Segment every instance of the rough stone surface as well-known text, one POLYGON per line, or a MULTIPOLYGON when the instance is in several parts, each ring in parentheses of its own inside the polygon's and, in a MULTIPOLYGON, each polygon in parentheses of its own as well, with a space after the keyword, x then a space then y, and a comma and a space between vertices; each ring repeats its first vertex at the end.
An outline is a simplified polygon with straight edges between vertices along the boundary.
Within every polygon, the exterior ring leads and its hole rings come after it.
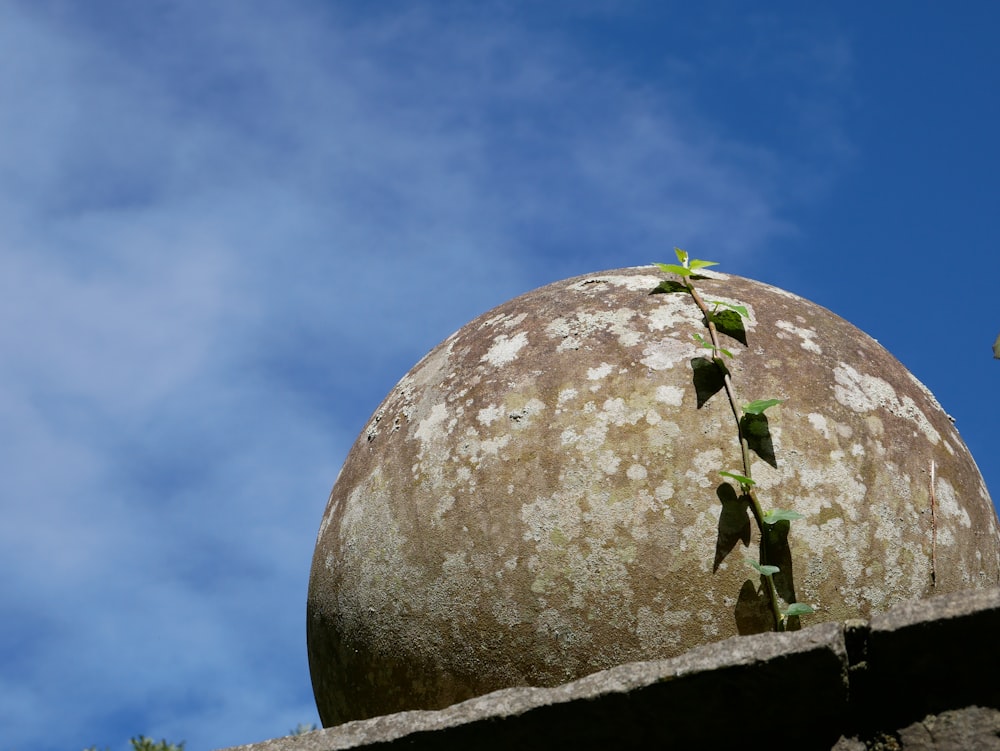
MULTIPOLYGON (((703 330, 700 314, 687 293, 651 294, 664 277, 647 267, 577 277, 534 290, 479 317, 434 349, 395 386, 356 441, 334 486, 318 535, 308 598, 308 647, 317 705, 325 725, 408 709, 433 709, 508 686, 554 686, 624 662, 672 657, 701 644, 768 629, 771 621, 743 558, 756 555, 757 539, 747 510, 717 472, 742 467, 728 400, 694 364, 704 355, 691 336, 703 330)), ((823 308, 781 290, 742 278, 707 272, 698 285, 706 299, 745 305, 750 315, 743 335, 724 337, 740 399, 786 398, 755 425, 753 473, 765 504, 799 511, 776 577, 782 595, 818 608, 802 625, 870 617, 904 600, 997 584, 1000 560, 996 514, 977 468, 948 417, 927 390, 875 341, 823 308)))
POLYGON ((899 731, 900 747, 905 751, 1000 751, 1000 710, 989 707, 971 707, 963 709, 945 712, 939 715, 932 715, 899 731))

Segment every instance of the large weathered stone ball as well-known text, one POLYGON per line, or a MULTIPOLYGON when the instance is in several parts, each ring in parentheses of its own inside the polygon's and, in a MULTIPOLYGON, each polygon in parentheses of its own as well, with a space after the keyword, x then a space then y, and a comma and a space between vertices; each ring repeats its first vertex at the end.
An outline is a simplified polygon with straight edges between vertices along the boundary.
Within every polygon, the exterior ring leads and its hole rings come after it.
MULTIPOLYGON (((706 642, 774 627, 759 576, 746 559, 758 559, 759 534, 744 499, 720 470, 743 474, 736 419, 721 383, 693 335, 707 336, 704 319, 689 293, 656 291, 665 276, 650 267, 580 276, 531 291, 473 320, 434 349, 407 374, 380 405, 350 452, 329 498, 317 541, 308 596, 308 649, 315 695, 324 725, 407 709, 436 708, 502 687, 518 685, 550 686, 627 661, 669 657, 706 642)), ((996 514, 978 469, 950 420, 926 388, 874 340, 823 308, 782 290, 739 277, 708 272, 695 283, 705 299, 747 307, 744 327, 728 313, 720 321, 739 402, 784 399, 745 425, 761 505, 794 510, 805 518, 775 527, 779 590, 785 600, 808 603, 817 610, 800 624, 869 616, 899 601, 999 583, 1000 543, 996 514)))

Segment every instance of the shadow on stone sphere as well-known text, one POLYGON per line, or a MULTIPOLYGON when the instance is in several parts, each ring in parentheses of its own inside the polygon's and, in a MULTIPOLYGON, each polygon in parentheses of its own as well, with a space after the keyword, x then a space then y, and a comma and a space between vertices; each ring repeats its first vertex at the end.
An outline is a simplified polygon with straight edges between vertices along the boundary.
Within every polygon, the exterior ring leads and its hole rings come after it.
POLYGON ((751 538, 751 522, 749 512, 749 501, 744 497, 739 496, 729 483, 721 483, 715 491, 722 505, 718 525, 718 530, 715 555, 713 566, 713 573, 717 571, 720 565, 733 549, 738 542, 742 542, 744 547, 749 546, 751 538))

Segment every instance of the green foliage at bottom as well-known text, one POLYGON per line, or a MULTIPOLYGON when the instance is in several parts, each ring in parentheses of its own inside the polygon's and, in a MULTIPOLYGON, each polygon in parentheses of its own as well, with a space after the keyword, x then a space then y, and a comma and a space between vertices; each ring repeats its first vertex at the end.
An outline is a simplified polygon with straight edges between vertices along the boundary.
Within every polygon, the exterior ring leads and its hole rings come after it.
MULTIPOLYGON (((176 744, 168 743, 165 739, 157 742, 141 734, 138 738, 131 738, 130 743, 133 751, 184 751, 185 743, 176 744)), ((98 751, 97 746, 91 746, 83 751, 98 751)))

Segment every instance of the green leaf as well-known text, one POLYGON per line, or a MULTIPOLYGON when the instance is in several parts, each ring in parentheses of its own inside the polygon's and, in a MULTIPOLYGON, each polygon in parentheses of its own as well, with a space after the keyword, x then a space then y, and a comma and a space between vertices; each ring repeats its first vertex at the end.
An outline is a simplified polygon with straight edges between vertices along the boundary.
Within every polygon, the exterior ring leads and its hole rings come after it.
POLYGON ((666 273, 673 273, 681 276, 686 277, 691 275, 691 270, 682 266, 678 266, 674 264, 669 264, 655 263, 656 266, 666 273))
POLYGON ((757 400, 743 406, 743 412, 746 414, 759 415, 764 413, 769 408, 785 401, 781 399, 770 399, 766 400, 757 400))
POLYGON ((689 292, 688 288, 682 283, 671 278, 662 280, 655 290, 657 291, 667 293, 689 292))
POLYGON ((995 359, 1000 359, 1000 336, 999 334, 993 345, 993 353, 995 359))
POLYGON ((676 256, 683 266, 686 267, 688 266, 689 256, 687 252, 679 248, 675 247, 674 250, 676 256))
POLYGON ((724 348, 718 347, 706 340, 698 333, 693 333, 692 335, 702 348, 711 349, 720 353, 729 358, 733 358, 732 352, 724 348))
POLYGON ((808 614, 815 612, 813 608, 809 605, 804 603, 791 603, 786 610, 781 611, 783 616, 796 616, 808 614))
POLYGON ((764 513, 763 520, 766 524, 773 525, 780 521, 791 521, 804 518, 803 514, 790 510, 772 509, 764 513))
POLYGON ((762 565, 755 561, 749 558, 744 559, 756 570, 762 575, 768 577, 772 576, 780 571, 779 567, 771 565, 762 565))
POLYGON ((732 304, 722 301, 712 300, 711 304, 724 307, 737 313, 743 318, 749 318, 748 312, 746 306, 732 304))
POLYGON ((689 264, 689 269, 695 270, 712 266, 718 265, 718 263, 714 262, 697 259, 692 259, 689 264))
POLYGON ((746 486, 752 486, 756 484, 754 480, 741 474, 725 471, 720 471, 720 475, 736 480, 740 484, 746 486))

